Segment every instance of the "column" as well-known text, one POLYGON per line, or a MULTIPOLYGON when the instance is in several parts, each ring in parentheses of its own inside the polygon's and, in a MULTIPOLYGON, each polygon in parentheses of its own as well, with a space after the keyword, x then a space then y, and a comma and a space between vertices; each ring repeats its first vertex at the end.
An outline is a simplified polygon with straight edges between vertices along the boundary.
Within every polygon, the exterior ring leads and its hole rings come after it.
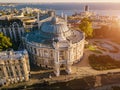
POLYGON ((5 79, 5 83, 8 84, 9 82, 10 81, 6 81, 9 79, 8 74, 6 69, 6 65, 3 64, 2 68, 4 75, 2 78, 3 78, 4 81, 5 79))
POLYGON ((37 56, 39 56, 39 49, 37 47, 36 50, 37 56))
POLYGON ((12 64, 14 62, 11 62, 11 69, 13 74, 13 76, 12 76, 14 81, 16 82, 15 77, 16 79, 16 73, 13 65, 12 64))
POLYGON ((60 71, 59 58, 59 51, 55 49, 54 62, 54 72, 56 76, 59 76, 60 75, 60 71))
POLYGON ((72 64, 72 60, 71 56, 72 58, 72 53, 70 48, 68 48, 67 54, 68 58, 67 56, 66 68, 66 72, 69 74, 73 73, 72 72, 71 68, 72 64))
POLYGON ((3 67, 4 76, 6 79, 7 81, 8 79, 8 75, 5 63, 3 67))
POLYGON ((39 57, 41 57, 41 49, 38 49, 39 53, 39 57))
POLYGON ((27 63, 25 57, 24 57, 22 62, 23 64, 24 75, 25 81, 28 81, 29 79, 29 71, 27 65, 27 63))

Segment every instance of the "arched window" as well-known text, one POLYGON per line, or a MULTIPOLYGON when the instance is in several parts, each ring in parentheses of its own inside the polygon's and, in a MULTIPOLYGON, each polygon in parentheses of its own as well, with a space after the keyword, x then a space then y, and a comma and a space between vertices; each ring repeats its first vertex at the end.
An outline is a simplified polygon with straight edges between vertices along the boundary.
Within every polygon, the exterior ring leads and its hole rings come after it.
POLYGON ((15 21, 12 25, 12 27, 17 28, 19 27, 18 23, 16 22, 15 21))

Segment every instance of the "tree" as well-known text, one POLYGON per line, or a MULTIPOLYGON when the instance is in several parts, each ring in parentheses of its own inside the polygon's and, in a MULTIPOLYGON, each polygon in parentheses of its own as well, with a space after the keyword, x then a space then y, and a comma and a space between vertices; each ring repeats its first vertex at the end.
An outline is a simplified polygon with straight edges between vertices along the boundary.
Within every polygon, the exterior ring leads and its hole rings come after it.
POLYGON ((12 46, 12 43, 11 43, 9 38, 3 35, 4 34, 0 32, 0 51, 5 50, 12 46))
POLYGON ((83 18, 81 21, 79 28, 84 32, 86 37, 92 37, 93 35, 93 30, 91 21, 87 18, 83 18))

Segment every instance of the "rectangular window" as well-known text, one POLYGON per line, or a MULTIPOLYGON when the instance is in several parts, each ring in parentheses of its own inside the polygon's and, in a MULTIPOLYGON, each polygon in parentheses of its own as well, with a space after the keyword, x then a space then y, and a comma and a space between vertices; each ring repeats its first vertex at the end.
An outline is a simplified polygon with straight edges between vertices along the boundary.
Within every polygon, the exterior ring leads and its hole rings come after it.
POLYGON ((17 70, 17 66, 14 66, 15 70, 17 70))
POLYGON ((36 48, 34 48, 34 51, 36 55, 37 53, 36 48))
POLYGON ((23 65, 21 63, 20 65, 20 69, 23 69, 23 65))
POLYGON ((65 60, 65 55, 64 57, 65 52, 64 51, 60 51, 59 54, 60 60, 65 60))
POLYGON ((19 76, 18 70, 17 72, 16 70, 16 75, 19 76))
POLYGON ((13 72, 11 70, 10 74, 13 78, 13 72))
POLYGON ((24 75, 24 71, 21 71, 21 74, 24 75))

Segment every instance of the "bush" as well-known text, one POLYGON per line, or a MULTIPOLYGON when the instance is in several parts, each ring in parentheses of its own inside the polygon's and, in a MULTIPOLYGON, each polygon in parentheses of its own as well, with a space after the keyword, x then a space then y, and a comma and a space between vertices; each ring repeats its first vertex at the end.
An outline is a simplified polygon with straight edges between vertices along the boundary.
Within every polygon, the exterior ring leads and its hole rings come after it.
POLYGON ((90 55, 89 58, 89 62, 92 68, 98 70, 104 70, 113 69, 120 68, 120 61, 117 61, 113 59, 109 56, 107 55, 103 55, 97 56, 93 54, 94 55, 90 55))
POLYGON ((118 86, 112 86, 112 90, 120 90, 120 87, 118 86))

